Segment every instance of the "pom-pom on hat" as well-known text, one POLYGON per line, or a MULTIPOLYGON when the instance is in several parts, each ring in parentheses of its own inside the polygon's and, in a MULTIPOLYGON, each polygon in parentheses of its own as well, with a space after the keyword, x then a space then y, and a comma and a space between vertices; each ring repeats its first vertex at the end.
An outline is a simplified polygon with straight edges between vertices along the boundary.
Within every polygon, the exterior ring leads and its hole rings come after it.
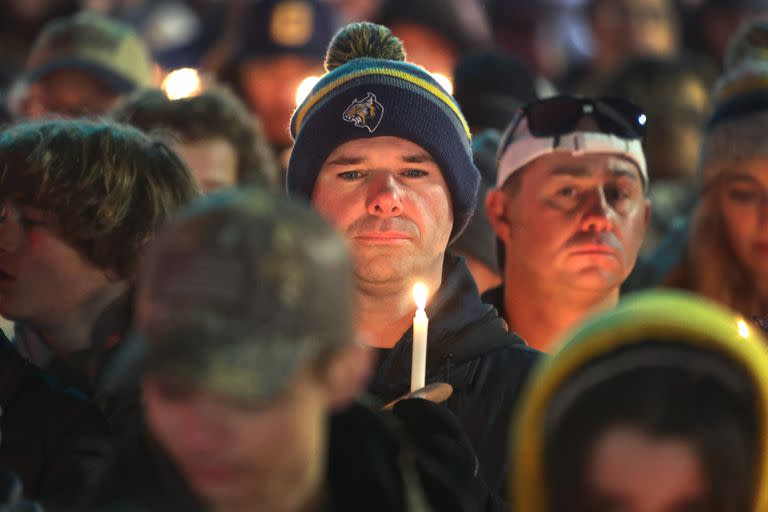
POLYGON ((480 175, 473 162, 469 127, 457 103, 425 69, 404 61, 405 53, 401 42, 384 26, 363 22, 349 24, 338 32, 329 46, 325 63, 327 71, 293 115, 290 128, 295 142, 287 172, 287 189, 290 196, 310 199, 322 164, 337 147, 351 140, 384 136, 394 136, 413 142, 428 151, 440 168, 451 195, 454 223, 451 240, 455 239, 465 227, 474 210, 480 175))

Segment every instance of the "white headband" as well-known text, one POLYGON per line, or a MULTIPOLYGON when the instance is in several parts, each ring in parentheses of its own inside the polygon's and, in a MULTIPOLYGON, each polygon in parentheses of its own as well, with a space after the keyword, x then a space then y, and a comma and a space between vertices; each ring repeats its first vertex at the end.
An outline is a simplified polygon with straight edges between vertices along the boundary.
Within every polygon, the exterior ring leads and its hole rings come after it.
POLYGON ((528 132, 526 120, 524 118, 515 130, 525 134, 521 137, 517 138, 510 143, 499 157, 497 180, 497 186, 502 187, 509 177, 528 163, 543 155, 560 151, 567 152, 577 155, 589 153, 608 153, 623 156, 636 163, 646 187, 649 181, 647 170, 647 165, 640 139, 628 139, 605 133, 580 131, 554 137, 534 137, 528 132))

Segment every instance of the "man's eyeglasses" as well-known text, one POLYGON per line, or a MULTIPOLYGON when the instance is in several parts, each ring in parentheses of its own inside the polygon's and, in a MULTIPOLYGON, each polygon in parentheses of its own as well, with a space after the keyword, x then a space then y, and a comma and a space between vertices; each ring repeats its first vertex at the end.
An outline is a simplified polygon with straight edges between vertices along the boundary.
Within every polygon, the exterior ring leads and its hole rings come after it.
POLYGON ((527 121, 529 132, 536 137, 553 137, 570 133, 576 131, 581 120, 585 117, 593 118, 601 132, 628 139, 641 139, 645 132, 646 116, 640 107, 625 99, 608 97, 598 98, 582 98, 571 96, 558 96, 532 102, 524 106, 521 113, 512 129, 508 131, 510 139, 524 117, 527 121))

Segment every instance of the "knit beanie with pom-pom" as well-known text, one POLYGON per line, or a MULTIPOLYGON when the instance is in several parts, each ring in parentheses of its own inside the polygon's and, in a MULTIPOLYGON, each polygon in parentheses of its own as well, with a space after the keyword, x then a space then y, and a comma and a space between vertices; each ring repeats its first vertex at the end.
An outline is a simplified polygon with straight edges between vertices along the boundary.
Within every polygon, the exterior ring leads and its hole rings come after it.
POLYGON ((454 223, 451 240, 455 239, 465 227, 474 210, 480 177, 472 158, 470 129, 457 103, 425 69, 411 63, 404 62, 405 54, 402 44, 386 27, 366 22, 349 24, 340 30, 331 42, 326 57, 325 66, 327 71, 293 114, 290 127, 295 143, 289 163, 286 180, 289 196, 311 199, 317 176, 325 160, 339 145, 355 139, 389 136, 399 137, 419 145, 429 153, 440 168, 451 195, 454 223))

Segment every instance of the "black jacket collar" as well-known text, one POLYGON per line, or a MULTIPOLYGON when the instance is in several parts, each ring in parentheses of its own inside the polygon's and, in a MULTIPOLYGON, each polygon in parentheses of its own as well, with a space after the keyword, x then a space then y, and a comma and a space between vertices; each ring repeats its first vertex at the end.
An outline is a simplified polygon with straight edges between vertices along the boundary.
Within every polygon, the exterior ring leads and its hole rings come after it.
MULTIPOLYGON (((426 309, 429 320, 427 358, 427 382, 445 379, 450 368, 479 357, 488 352, 511 343, 509 337, 487 336, 488 328, 498 331, 506 331, 506 325, 492 306, 483 303, 463 257, 446 254, 442 284, 426 309)), ((393 348, 382 350, 374 377, 369 389, 373 395, 385 399, 390 399, 409 390, 412 347, 412 332, 409 328, 393 348)))

